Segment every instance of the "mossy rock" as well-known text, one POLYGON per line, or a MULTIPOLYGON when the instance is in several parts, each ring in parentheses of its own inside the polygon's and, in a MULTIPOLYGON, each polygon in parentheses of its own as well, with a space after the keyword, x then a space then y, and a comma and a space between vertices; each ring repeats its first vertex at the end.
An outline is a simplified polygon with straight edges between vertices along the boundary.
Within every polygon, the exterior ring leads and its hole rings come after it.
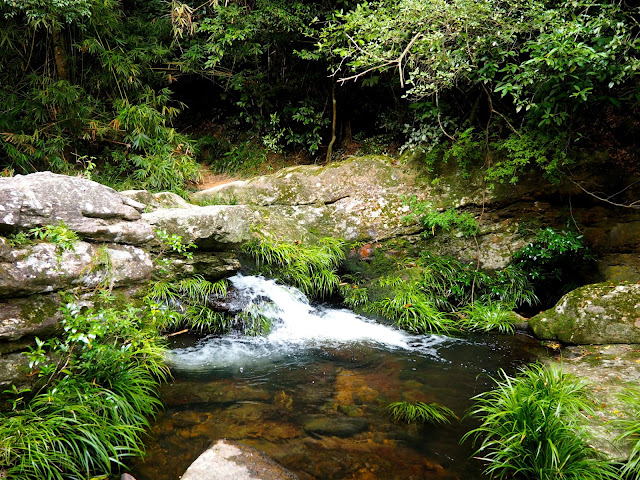
POLYGON ((640 284, 622 283, 617 285, 609 283, 598 283, 579 288, 563 296, 555 307, 541 313, 530 319, 529 324, 538 338, 546 340, 558 340, 570 344, 615 344, 619 343, 640 344, 640 284))

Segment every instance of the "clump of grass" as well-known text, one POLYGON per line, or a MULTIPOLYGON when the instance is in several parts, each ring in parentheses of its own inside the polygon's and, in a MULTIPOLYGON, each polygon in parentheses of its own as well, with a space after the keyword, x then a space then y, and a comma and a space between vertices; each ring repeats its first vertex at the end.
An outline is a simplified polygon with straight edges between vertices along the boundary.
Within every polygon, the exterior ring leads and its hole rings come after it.
POLYGON ((496 331, 503 333, 513 333, 518 319, 511 306, 492 302, 485 303, 478 301, 464 307, 461 311, 462 317, 459 324, 464 330, 485 332, 496 331))
POLYGON ((369 301, 368 289, 351 283, 341 282, 339 285, 339 291, 343 298, 343 303, 352 309, 366 305, 369 301))
POLYGON ((405 401, 400 401, 387 405, 390 413, 396 421, 403 421, 408 423, 417 422, 434 424, 441 423, 450 423, 450 418, 458 418, 452 410, 438 403, 432 403, 428 404, 423 402, 418 402, 412 403, 405 401))
POLYGON ((408 282, 400 278, 391 276, 380 280, 380 286, 393 290, 394 295, 369 304, 365 307, 368 312, 379 314, 396 324, 400 328, 417 334, 436 333, 447 333, 455 329, 454 320, 438 309, 416 286, 415 282, 408 282))
POLYGON ((618 438, 618 440, 631 442, 632 445, 629 457, 621 472, 623 478, 636 479, 640 478, 640 388, 635 387, 629 387, 621 394, 621 398, 625 404, 631 416, 626 419, 619 419, 616 423, 624 431, 618 438))
POLYGON ((277 278, 282 281, 295 286, 307 295, 319 298, 325 298, 337 290, 340 283, 340 278, 336 272, 339 265, 345 257, 345 244, 342 240, 330 238, 322 238, 319 245, 309 246, 293 243, 279 242, 270 237, 261 237, 249 242, 242 246, 244 252, 252 256, 256 262, 258 272, 268 276, 277 278))
POLYGON ((503 304, 520 305, 526 304, 531 305, 538 302, 526 272, 517 266, 511 265, 490 274, 448 256, 437 256, 425 251, 417 260, 417 264, 422 270, 422 278, 419 286, 441 309, 453 311, 460 307, 478 300, 485 302, 498 302, 503 304))
POLYGON ((601 458, 595 450, 587 444, 587 437, 582 424, 585 415, 592 411, 592 403, 588 396, 588 384, 554 366, 532 365, 521 370, 517 376, 512 377, 502 372, 495 389, 476 396, 472 414, 481 419, 481 426, 467 433, 463 439, 471 438, 480 445, 474 456, 488 463, 485 472, 491 478, 510 478, 528 480, 555 480, 560 479, 583 480, 601 480, 618 478, 613 466, 601 458))
POLYGON ((201 276, 197 275, 176 282, 158 281, 152 285, 147 296, 148 300, 164 312, 159 328, 166 331, 177 330, 186 328, 200 332, 221 333, 228 332, 234 325, 232 319, 219 312, 214 311, 208 308, 207 303, 210 296, 226 297, 228 285, 225 279, 215 282, 209 282, 201 276))

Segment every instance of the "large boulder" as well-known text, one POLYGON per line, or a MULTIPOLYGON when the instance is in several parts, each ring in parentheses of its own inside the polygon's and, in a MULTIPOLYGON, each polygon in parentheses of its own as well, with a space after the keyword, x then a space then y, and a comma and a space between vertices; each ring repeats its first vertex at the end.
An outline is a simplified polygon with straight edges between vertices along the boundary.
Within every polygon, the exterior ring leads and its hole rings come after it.
POLYGON ((194 275, 199 275, 210 281, 214 281, 231 276, 238 272, 242 267, 237 255, 233 252, 208 252, 196 250, 190 258, 174 255, 168 257, 169 262, 166 265, 160 264, 156 266, 158 276, 165 278, 180 279, 190 277, 194 275))
POLYGON ((182 480, 296 480, 298 477, 275 462, 259 451, 251 447, 224 440, 219 440, 197 458, 182 476, 182 480))
POLYGON ((558 340, 571 344, 597 344, 640 343, 640 284, 624 283, 617 285, 606 283, 600 283, 581 287, 563 296, 555 307, 541 313, 530 319, 529 323, 538 339, 558 340))
POLYGON ((12 249, 0 249, 0 298, 48 292, 69 288, 79 287, 83 289, 93 289, 101 286, 112 287, 126 286, 148 281, 153 270, 153 266, 149 253, 140 248, 129 245, 106 244, 98 245, 85 242, 76 242, 71 250, 62 250, 57 244, 43 243, 12 249))
POLYGON ((46 295, 35 295, 26 297, 11 299, 5 302, 0 302, 0 353, 6 353, 7 348, 2 348, 2 342, 14 342, 27 336, 45 338, 50 336, 55 332, 62 317, 59 307, 63 303, 60 294, 48 294, 46 295))
POLYGON ((127 190, 119 192, 121 195, 129 199, 144 205, 144 211, 148 212, 159 209, 166 208, 192 208, 195 206, 189 203, 177 194, 170 192, 153 193, 146 190, 127 190))
POLYGON ((419 231, 420 227, 402 219, 409 209, 404 200, 412 195, 423 198, 425 185, 419 184, 415 171, 387 157, 368 156, 322 166, 300 166, 284 169, 274 174, 257 177, 249 180, 232 182, 199 192, 194 195, 194 201, 235 204, 252 206, 252 210, 259 214, 256 224, 280 237, 280 232, 284 230, 284 238, 290 238, 294 240, 315 239, 326 236, 340 237, 346 240, 380 240, 419 231))
POLYGON ((57 223, 61 221, 82 237, 89 240, 141 245, 145 244, 154 238, 154 232, 150 225, 141 220, 140 210, 144 205, 122 196, 113 189, 81 177, 73 177, 46 172, 41 172, 7 178, 0 178, 0 233, 9 233, 57 223))
POLYGON ((259 222, 259 217, 251 208, 244 206, 233 206, 222 205, 218 206, 195 207, 190 209, 173 208, 169 209, 159 209, 152 212, 143 214, 143 219, 154 227, 165 231, 169 234, 176 234, 182 237, 182 243, 187 244, 193 242, 201 249, 212 250, 226 250, 235 248, 251 238, 251 227, 259 222))

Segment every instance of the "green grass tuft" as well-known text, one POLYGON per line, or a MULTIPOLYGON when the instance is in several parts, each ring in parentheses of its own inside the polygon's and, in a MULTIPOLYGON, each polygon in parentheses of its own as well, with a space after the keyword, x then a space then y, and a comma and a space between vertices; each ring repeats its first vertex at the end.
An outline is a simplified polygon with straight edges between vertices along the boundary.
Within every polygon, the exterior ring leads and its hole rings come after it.
POLYGON ((459 323, 462 328, 469 331, 479 331, 484 332, 497 331, 500 333, 514 333, 514 324, 518 322, 518 318, 509 305, 488 302, 484 303, 478 301, 464 307, 461 311, 463 317, 459 323))
POLYGON ((422 402, 411 403, 406 401, 402 401, 389 404, 388 409, 396 421, 403 421, 408 423, 417 422, 434 424, 441 423, 450 423, 451 418, 458 418, 452 410, 438 403, 433 403, 429 404, 422 402))
POLYGON ((595 450, 588 445, 586 433, 582 425, 586 415, 592 412, 593 403, 588 396, 588 384, 554 366, 533 365, 522 369, 517 376, 511 377, 502 372, 495 389, 476 396, 472 414, 481 419, 481 426, 467 433, 463 439, 471 438, 480 445, 474 456, 488 463, 485 472, 491 478, 533 480, 602 480, 619 478, 611 464, 601 458, 595 450))
POLYGON ((256 261, 258 273, 277 278, 286 283, 293 285, 307 295, 319 298, 325 298, 336 292, 340 284, 340 279, 336 272, 339 265, 345 257, 345 244, 342 240, 330 238, 324 238, 320 240, 320 244, 315 246, 306 246, 299 244, 279 242, 270 237, 262 237, 253 240, 243 245, 243 251, 253 257, 256 261))

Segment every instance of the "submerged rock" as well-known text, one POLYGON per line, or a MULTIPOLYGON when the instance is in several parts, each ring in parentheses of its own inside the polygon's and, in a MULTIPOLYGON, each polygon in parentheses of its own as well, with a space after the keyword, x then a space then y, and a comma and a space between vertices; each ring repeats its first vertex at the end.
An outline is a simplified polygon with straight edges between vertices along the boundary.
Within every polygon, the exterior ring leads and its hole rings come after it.
POLYGON ((9 233, 62 222, 85 239, 137 245, 145 244, 154 238, 154 232, 149 224, 141 220, 140 206, 125 198, 111 188, 80 177, 74 177, 45 172, 6 178, 0 178, 0 232, 9 233))
POLYGON ((181 478, 187 480, 296 480, 298 477, 281 466, 261 452, 251 447, 224 440, 219 440, 196 459, 181 478))
POLYGON ((333 436, 345 438, 350 437, 365 431, 369 428, 369 421, 361 417, 353 417, 342 415, 336 415, 330 416, 317 414, 319 415, 309 415, 305 420, 303 429, 311 434, 333 436))
POLYGON ((555 307, 539 314, 529 320, 529 324, 538 338, 545 340, 559 340, 566 343, 575 344, 640 343, 640 285, 629 283, 616 284, 600 283, 581 287, 563 296, 555 307))

